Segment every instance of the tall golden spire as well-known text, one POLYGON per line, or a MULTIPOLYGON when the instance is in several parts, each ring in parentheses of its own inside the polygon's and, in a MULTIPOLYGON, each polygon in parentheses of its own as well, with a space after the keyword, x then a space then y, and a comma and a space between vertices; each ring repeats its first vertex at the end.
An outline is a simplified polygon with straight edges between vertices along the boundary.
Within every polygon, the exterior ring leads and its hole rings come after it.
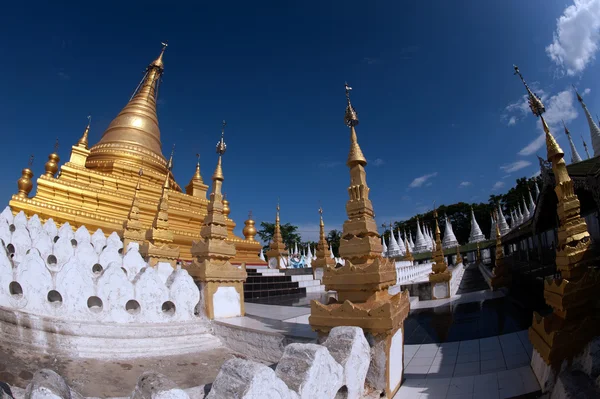
POLYGON ((265 253, 269 259, 269 267, 274 268, 280 268, 281 266, 282 258, 289 254, 282 237, 280 225, 280 206, 278 200, 276 211, 276 216, 273 236, 272 241, 269 245, 269 250, 265 253), (276 259, 276 265, 275 261, 271 261, 271 259, 276 259))
MULTIPOLYGON (((529 331, 529 337, 535 349, 534 356, 539 356, 557 371, 563 361, 570 359, 578 353, 600 329, 597 321, 593 319, 593 302, 600 287, 600 280, 597 272, 592 268, 598 264, 590 249, 591 240, 585 220, 580 216, 580 203, 574 192, 574 185, 568 173, 563 152, 551 133, 543 117, 544 108, 539 99, 535 100, 529 91, 530 103, 541 105, 530 107, 535 116, 540 117, 546 138, 547 158, 551 163, 556 184, 555 190, 558 201, 557 210, 559 218, 556 251, 556 266, 561 278, 548 278, 544 285, 544 296, 547 302, 554 310, 552 314, 542 317, 535 311, 532 326, 529 331)), ((516 65, 514 70, 520 74, 516 65)), ((544 377, 538 376, 541 382, 544 377)))
POLYGON ((208 186, 204 184, 201 174, 200 169, 200 160, 199 162, 200 155, 196 154, 197 159, 196 168, 195 172, 187 186, 185 187, 186 191, 186 194, 194 196, 198 196, 204 198, 206 197, 208 186))
POLYGON ((346 93, 347 105, 344 119, 345 123, 350 129, 350 151, 348 157, 347 164, 350 168, 355 163, 363 164, 361 166, 366 166, 367 162, 358 143, 355 127, 359 124, 357 113, 351 103, 350 96, 350 91, 353 89, 345 82, 345 89, 346 93))
POLYGON ((431 283, 446 282, 450 280, 451 274, 448 267, 443 251, 441 240, 441 233, 439 227, 437 209, 434 207, 433 213, 435 221, 435 247, 433 251, 433 258, 434 262, 432 266, 432 272, 429 279, 431 283))
POLYGON ((54 151, 48 156, 48 160, 45 164, 45 175, 48 177, 54 177, 58 171, 59 167, 60 158, 58 154, 59 142, 58 137, 55 142, 54 151))
POLYGON ((217 166, 213 175, 213 181, 218 180, 223 181, 224 178, 222 168, 222 162, 221 160, 222 156, 226 151, 227 147, 224 141, 224 132, 226 124, 226 121, 222 121, 222 125, 221 140, 217 143, 216 147, 216 151, 219 156, 217 166))
POLYGON ((88 115, 88 123, 83 133, 82 137, 78 140, 77 145, 77 146, 82 147, 85 149, 88 149, 88 140, 89 132, 91 124, 91 115, 88 115))
POLYGON ((317 244, 316 251, 316 259, 312 262, 313 274, 314 277, 320 279, 322 278, 322 273, 317 273, 317 269, 322 268, 324 269, 322 271, 328 266, 335 266, 335 260, 331 258, 331 254, 325 233, 325 227, 323 219, 323 210, 320 206, 319 210, 320 220, 320 229, 319 240, 317 244))
POLYGON ((164 42, 159 57, 149 64, 142 80, 128 103, 111 123, 98 143, 91 148, 91 153, 86 162, 86 166, 90 168, 97 168, 110 167, 112 163, 117 162, 127 163, 151 169, 162 174, 167 172, 167 163, 162 153, 159 127, 156 109, 157 94, 164 68, 163 63, 163 55, 167 46, 164 42))

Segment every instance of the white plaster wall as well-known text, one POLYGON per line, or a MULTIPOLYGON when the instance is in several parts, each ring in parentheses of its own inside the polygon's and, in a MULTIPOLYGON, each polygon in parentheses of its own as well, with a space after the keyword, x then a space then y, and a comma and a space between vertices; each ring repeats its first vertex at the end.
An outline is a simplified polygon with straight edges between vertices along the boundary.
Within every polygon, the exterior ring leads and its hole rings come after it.
POLYGON ((389 365, 389 385, 392 390, 400 384, 402 375, 403 367, 403 332, 400 328, 394 335, 391 340, 390 350, 389 365))
POLYGON ((226 287, 220 286, 213 296, 213 300, 214 318, 224 318, 241 316, 240 296, 234 287, 226 287))
MULTIPOLYGON (((131 244, 125 256, 121 256, 122 243, 116 233, 112 233, 107 239, 100 229, 91 235, 84 226, 74 231, 67 222, 58 228, 51 218, 43 225, 36 214, 28 219, 22 211, 13 217, 8 207, 0 215, 0 303, 0 307, 36 315, 74 321, 90 321, 110 323, 163 323, 193 321, 198 319, 194 312, 200 299, 200 293, 193 280, 185 270, 175 270, 168 264, 161 264, 157 270, 148 266, 139 253, 139 246, 131 244)), ((235 295, 227 290, 219 293, 216 308, 224 318, 239 314, 239 296, 231 286, 235 295)))

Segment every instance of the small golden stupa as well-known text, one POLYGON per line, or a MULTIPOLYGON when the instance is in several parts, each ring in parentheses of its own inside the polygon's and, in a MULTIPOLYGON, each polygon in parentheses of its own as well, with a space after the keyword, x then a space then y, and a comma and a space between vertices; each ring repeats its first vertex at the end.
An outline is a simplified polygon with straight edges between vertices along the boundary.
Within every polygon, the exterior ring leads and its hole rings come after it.
POLYGON ((335 259, 331 258, 331 252, 329 249, 329 245, 326 239, 325 231, 325 227, 323 219, 323 212, 322 208, 319 208, 320 220, 320 230, 319 241, 316 248, 316 259, 312 262, 313 276, 316 279, 322 279, 325 268, 330 267, 335 267, 335 259))
POLYGON ((277 269, 282 268, 282 266, 285 262, 285 258, 289 255, 289 253, 283 241, 280 226, 280 207, 278 202, 277 206, 276 219, 272 241, 269 245, 269 249, 266 253, 267 257, 268 257, 269 267, 277 269))
POLYGON ((385 365, 368 378, 375 389, 383 389, 390 398, 398 391, 402 378, 402 373, 393 373, 389 370, 398 370, 395 362, 402 362, 403 339, 402 335, 403 323, 408 314, 410 306, 407 291, 391 295, 387 288, 396 284, 397 278, 395 264, 391 259, 382 257, 382 244, 374 217, 375 213, 369 197, 365 168, 367 162, 358 143, 355 127, 359 121, 355 110, 350 101, 350 87, 346 84, 347 106, 345 116, 345 122, 350 131, 350 150, 347 162, 350 172, 349 200, 346 204, 347 219, 344 223, 342 236, 340 241, 339 254, 345 261, 344 266, 335 268, 329 265, 325 268, 323 280, 327 290, 337 291, 337 300, 327 304, 312 300, 309 321, 312 329, 323 335, 328 334, 336 326, 359 326, 371 339, 373 351, 386 360, 385 365))
MULTIPOLYGON (((172 159, 169 163, 163 155, 156 107, 157 95, 164 69, 163 58, 167 45, 163 44, 162 52, 147 68, 143 78, 130 100, 108 127, 98 143, 88 148, 90 124, 86 127, 82 136, 72 148, 70 159, 58 169, 59 157, 54 151, 45 166, 45 173, 37 179, 37 193, 30 198, 33 174, 31 167, 23 169, 18 185, 19 191, 12 198, 9 204, 13 213, 24 211, 29 217, 36 213, 42 221, 52 218, 58 225, 68 222, 74 228, 84 225, 91 231, 101 228, 107 235, 114 231, 121 232, 133 206, 144 232, 152 228, 163 193, 168 197, 168 229, 172 237, 172 246, 179 247, 182 259, 191 260, 192 241, 199 239, 199 232, 207 211, 208 201, 206 197, 208 188, 201 178, 199 161, 191 179, 184 192, 175 180, 171 171, 172 159), (138 191, 138 184, 144 189, 138 191), (138 176, 141 168, 143 175, 138 176)), ((227 240, 236 246, 236 255, 232 263, 266 264, 258 258, 261 247, 260 243, 254 240, 243 239, 234 235, 235 222, 228 217, 228 209, 225 215, 227 230, 227 240)))
POLYGON ((432 293, 432 299, 441 299, 450 297, 450 282, 452 275, 451 271, 448 268, 443 251, 441 240, 441 234, 438 221, 437 209, 434 209, 435 229, 435 247, 433 253, 433 258, 434 262, 432 266, 432 273, 429 274, 429 282, 431 283, 432 293))

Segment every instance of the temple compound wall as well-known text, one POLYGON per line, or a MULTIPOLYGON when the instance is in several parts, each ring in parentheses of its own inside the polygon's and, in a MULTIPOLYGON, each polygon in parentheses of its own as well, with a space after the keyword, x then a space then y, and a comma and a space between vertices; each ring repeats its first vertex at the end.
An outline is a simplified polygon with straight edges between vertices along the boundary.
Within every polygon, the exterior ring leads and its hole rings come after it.
POLYGON ((210 333, 210 325, 204 315, 201 296, 198 288, 186 270, 163 263, 154 268, 149 266, 140 255, 137 243, 131 243, 124 256, 121 240, 115 232, 107 237, 100 229, 91 235, 84 226, 74 232, 67 222, 59 229, 51 219, 42 225, 36 215, 28 219, 22 211, 14 217, 7 207, 0 218, 0 339, 28 347, 82 357, 106 358, 147 356, 193 352, 220 346, 220 341, 210 333))

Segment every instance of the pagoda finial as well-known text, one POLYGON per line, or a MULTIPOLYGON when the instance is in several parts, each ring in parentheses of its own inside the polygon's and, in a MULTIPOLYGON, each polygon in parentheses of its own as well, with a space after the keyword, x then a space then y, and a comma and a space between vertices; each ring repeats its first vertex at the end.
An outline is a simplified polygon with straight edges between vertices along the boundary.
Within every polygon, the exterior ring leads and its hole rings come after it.
POLYGON ((88 123, 83 133, 82 137, 78 140, 77 145, 77 146, 82 147, 86 149, 88 149, 88 137, 91 124, 91 115, 88 115, 87 120, 88 118, 88 123))
POLYGON ((515 72, 515 74, 519 76, 525 87, 528 93, 529 100, 529 104, 530 108, 535 116, 541 116, 545 112, 545 108, 540 98, 532 92, 519 70, 519 68, 515 65, 513 65, 515 72))
POLYGON ((173 165, 173 160, 175 148, 175 144, 173 144, 172 149, 170 156, 170 157, 167 163, 167 167, 168 171, 172 171, 173 165))
POLYGON ((216 144, 216 151, 219 156, 217 166, 214 173, 212 177, 213 181, 215 180, 219 180, 223 181, 224 179, 222 168, 221 163, 222 165, 222 156, 225 152, 227 147, 224 141, 224 130, 226 125, 226 121, 223 121, 220 141, 216 144))
POLYGON ((350 168, 355 164, 359 164, 366 167, 367 162, 358 143, 355 127, 359 122, 356 111, 352 105, 350 99, 350 91, 353 89, 345 82, 345 89, 347 101, 347 105, 345 113, 345 123, 350 129, 350 139, 351 143, 347 163, 350 168))
POLYGON ((198 153, 196 154, 197 160, 196 170, 193 179, 197 180, 202 181, 202 179, 200 171, 200 160, 199 162, 200 154, 198 153))
POLYGON ((168 46, 168 42, 166 40, 165 42, 161 42, 162 47, 163 46, 159 55, 156 60, 154 60, 151 64, 151 66, 154 66, 162 69, 164 67, 163 64, 163 56, 165 51, 168 46))

